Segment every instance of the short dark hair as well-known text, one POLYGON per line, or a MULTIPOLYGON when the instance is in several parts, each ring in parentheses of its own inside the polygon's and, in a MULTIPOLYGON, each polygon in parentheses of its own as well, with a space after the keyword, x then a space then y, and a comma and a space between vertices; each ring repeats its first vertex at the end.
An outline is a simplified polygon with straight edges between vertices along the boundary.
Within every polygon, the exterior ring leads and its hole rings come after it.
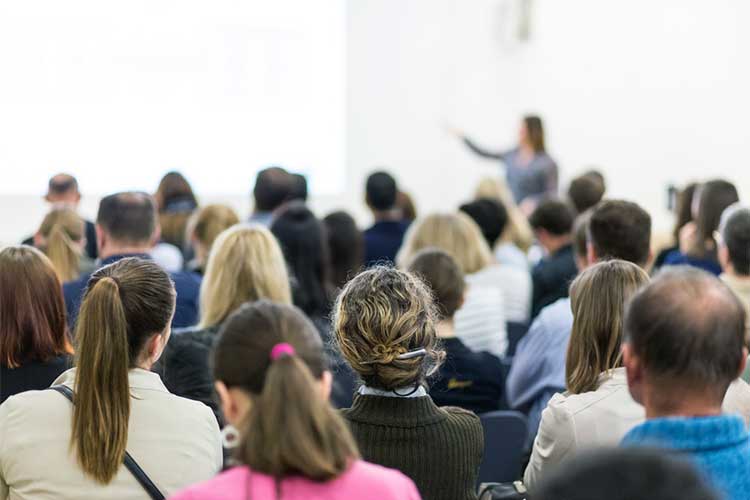
POLYGON ((290 188, 288 196, 288 201, 295 200, 307 201, 308 195, 308 185, 306 177, 302 174, 296 173, 292 173, 290 179, 290 188))
POLYGON ((157 214, 155 201, 149 194, 142 192, 121 192, 104 197, 100 202, 97 218, 97 224, 113 239, 118 242, 136 244, 149 242, 154 235, 156 228, 157 214))
POLYGON ((437 248, 428 247, 416 253, 406 267, 408 271, 417 275, 432 289, 434 302, 441 319, 450 319, 461 306, 466 286, 464 275, 454 258, 444 251, 437 248))
POLYGON ((346 211, 336 211, 326 216, 323 220, 327 235, 330 252, 332 279, 334 286, 343 287, 349 279, 362 269, 364 261, 364 238, 355 221, 346 211))
POLYGON ((628 500, 646 498, 653 500, 718 500, 718 494, 713 491, 693 464, 668 451, 645 448, 623 448, 591 451, 580 454, 552 471, 535 487, 530 491, 529 500, 628 500))
POLYGON ((283 168, 276 166, 272 166, 259 171, 257 175, 253 192, 256 210, 266 212, 273 211, 287 201, 292 190, 292 182, 291 175, 283 168))
POLYGON ((533 230, 543 229, 554 235, 560 236, 570 234, 572 230, 574 220, 574 216, 573 212, 568 204, 558 199, 548 199, 541 202, 536 208, 528 220, 533 230))
POLYGON ((601 180, 591 174, 584 174, 572 180, 569 186, 568 192, 568 196, 576 211, 581 213, 597 205, 603 198, 605 191, 605 186, 601 180))
POLYGON ((745 276, 750 275, 750 208, 737 205, 728 207, 722 216, 722 221, 720 225, 720 233, 724 243, 728 250, 729 258, 736 273, 745 276))
POLYGON ((367 179, 366 184, 366 195, 367 203, 375 210, 383 211, 393 209, 396 205, 398 190, 397 184, 394 178, 388 173, 384 171, 373 172, 367 179))
POLYGON ((626 260, 644 267, 647 263, 650 253, 651 231, 651 217, 645 210, 635 203, 622 200, 607 200, 598 205, 594 210, 589 221, 589 239, 599 260, 616 259, 626 260))
POLYGON ((69 174, 61 173, 62 174, 57 174, 50 178, 48 185, 48 194, 63 194, 71 192, 78 192, 79 190, 77 179, 73 176, 69 174))
POLYGON ((508 214, 505 208, 502 204, 495 200, 487 198, 481 198, 474 201, 461 205, 459 209, 471 217, 476 222, 491 249, 503 233, 508 222, 508 214))
POLYGON ((743 354, 746 311, 732 291, 716 277, 702 270, 686 266, 667 267, 659 272, 649 285, 640 290, 632 299, 625 316, 625 341, 639 358, 645 371, 665 385, 711 391, 721 401, 730 383, 737 377, 743 354))

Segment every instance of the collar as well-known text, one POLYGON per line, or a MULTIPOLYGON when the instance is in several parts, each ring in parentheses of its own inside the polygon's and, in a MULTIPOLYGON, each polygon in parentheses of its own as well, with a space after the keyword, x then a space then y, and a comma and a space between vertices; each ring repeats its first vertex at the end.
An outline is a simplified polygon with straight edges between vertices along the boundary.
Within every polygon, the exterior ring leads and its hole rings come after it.
POLYGON ((714 449, 726 448, 748 442, 749 438, 744 421, 741 417, 734 415, 721 415, 706 417, 671 417, 657 418, 649 420, 631 430, 624 438, 623 443, 628 444, 648 443, 656 445, 665 445, 673 449, 691 452, 714 449))
POLYGON ((427 396, 427 392, 424 386, 411 386, 392 391, 376 389, 364 385, 359 388, 358 393, 364 395, 398 398, 414 398, 427 396))
POLYGON ((99 261, 99 266, 102 267, 116 262, 125 258, 138 258, 146 260, 152 260, 152 258, 149 254, 143 253, 131 253, 127 254, 118 254, 112 255, 99 261))
POLYGON ((602 373, 598 376, 597 386, 600 387, 604 384, 611 385, 627 385, 627 381, 626 370, 624 367, 617 367, 619 368, 612 369, 602 373))
POLYGON ((351 408, 345 410, 346 419, 366 424, 404 428, 414 428, 441 422, 446 419, 446 413, 435 404, 430 396, 419 397, 386 397, 374 395, 365 395, 356 393, 351 408))
MULTIPOLYGON (((150 390, 162 392, 168 392, 161 379, 158 374, 152 372, 141 368, 132 368, 128 374, 128 381, 130 389, 150 390)), ((75 390, 75 380, 76 368, 71 368, 60 375, 51 385, 65 385, 75 390)))

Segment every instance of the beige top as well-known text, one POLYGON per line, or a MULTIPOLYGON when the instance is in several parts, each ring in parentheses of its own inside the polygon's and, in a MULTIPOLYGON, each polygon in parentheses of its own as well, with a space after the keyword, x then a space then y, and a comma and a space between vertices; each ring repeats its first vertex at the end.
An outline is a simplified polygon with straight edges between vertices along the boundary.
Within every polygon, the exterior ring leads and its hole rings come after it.
MULTIPOLYGON (((527 488, 533 487, 548 470, 567 458, 583 450, 600 447, 617 446, 628 431, 645 420, 645 409, 631 398, 626 379, 625 367, 612 370, 611 375, 605 373, 600 376, 598 390, 572 395, 567 393, 554 395, 543 412, 538 432, 534 443, 530 460, 524 475, 524 482, 527 488)), ((723 409, 725 413, 740 414, 746 422, 750 421, 750 386, 742 380, 737 380, 730 385, 724 400, 723 409)))
MULTIPOLYGON (((25 392, 11 397, 0 406, 0 500, 57 500, 148 499, 147 494, 123 465, 109 485, 100 485, 85 475, 78 465, 75 453, 69 447, 72 422, 72 405, 63 395, 51 390, 25 392)), ((175 396, 168 392, 158 375, 142 369, 134 369, 128 374, 132 397, 127 450, 166 497, 193 483, 208 480, 221 469, 222 462, 221 434, 212 411, 201 403, 175 396)), ((75 377, 75 368, 63 373, 52 385, 63 384, 72 388, 75 377)))

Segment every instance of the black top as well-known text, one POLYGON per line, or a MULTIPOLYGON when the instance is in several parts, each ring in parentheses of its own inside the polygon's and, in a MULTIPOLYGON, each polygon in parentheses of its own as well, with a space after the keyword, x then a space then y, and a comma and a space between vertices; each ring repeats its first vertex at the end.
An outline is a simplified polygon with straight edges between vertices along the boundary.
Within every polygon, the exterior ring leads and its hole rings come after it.
POLYGON ((536 317, 542 309, 560 299, 568 296, 570 284, 578 272, 574 256, 573 246, 569 244, 562 247, 548 257, 541 260, 532 270, 533 291, 532 310, 532 318, 536 317))
POLYGON ((31 390, 40 390, 48 388, 56 378, 70 367, 71 361, 69 356, 64 355, 53 358, 46 362, 31 362, 12 369, 0 364, 0 403, 4 402, 10 396, 23 392, 31 390))
POLYGON ((381 221, 377 222, 371 227, 363 232, 364 246, 364 261, 367 267, 380 263, 395 262, 396 255, 402 244, 405 233, 409 227, 410 221, 381 221))
MULTIPOLYGON (((86 247, 86 253, 90 258, 95 260, 98 256, 97 240, 96 237, 95 225, 92 221, 84 220, 85 225, 86 247)), ((22 244, 26 245, 33 246, 33 236, 24 240, 22 244)))
POLYGON ((436 380, 431 384, 430 395, 438 406, 453 406, 460 407, 478 414, 499 410, 504 392, 504 377, 501 363, 498 358, 487 352, 474 352, 467 348, 459 338, 448 338, 443 340, 443 346, 446 353, 446 358, 438 373, 436 380))

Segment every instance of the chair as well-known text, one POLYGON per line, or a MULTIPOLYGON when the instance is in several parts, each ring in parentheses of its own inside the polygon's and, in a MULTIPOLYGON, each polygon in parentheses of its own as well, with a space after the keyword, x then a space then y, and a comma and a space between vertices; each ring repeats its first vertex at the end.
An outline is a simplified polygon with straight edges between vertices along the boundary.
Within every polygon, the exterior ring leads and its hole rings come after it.
POLYGON ((506 352, 506 357, 511 358, 514 356, 517 346, 519 342, 527 332, 529 327, 526 323, 508 322, 506 325, 508 344, 506 352))
POLYGON ((514 411, 495 411, 480 415, 484 433, 485 446, 483 459, 479 472, 478 484, 490 482, 510 482, 521 478, 521 464, 523 451, 528 432, 527 418, 521 413, 514 411))

